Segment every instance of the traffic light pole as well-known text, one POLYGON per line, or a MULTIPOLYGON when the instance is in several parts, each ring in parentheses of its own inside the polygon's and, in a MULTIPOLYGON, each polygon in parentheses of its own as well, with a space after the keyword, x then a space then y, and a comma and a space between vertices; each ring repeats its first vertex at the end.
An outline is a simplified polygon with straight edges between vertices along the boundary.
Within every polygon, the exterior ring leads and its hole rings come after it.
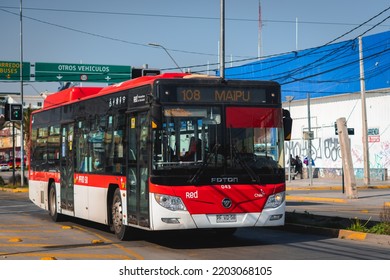
POLYGON ((15 140, 15 125, 13 121, 12 123, 12 141, 13 151, 12 149, 13 155, 13 161, 12 166, 13 164, 12 172, 13 184, 14 186, 16 182, 15 177, 16 161, 16 157, 15 140))

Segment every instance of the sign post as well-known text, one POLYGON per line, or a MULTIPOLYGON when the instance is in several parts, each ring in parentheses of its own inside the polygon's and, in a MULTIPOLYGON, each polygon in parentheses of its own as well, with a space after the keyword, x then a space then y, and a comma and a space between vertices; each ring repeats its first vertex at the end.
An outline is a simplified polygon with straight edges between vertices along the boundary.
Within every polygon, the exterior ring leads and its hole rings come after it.
POLYGON ((131 79, 131 66, 98 65, 96 64, 80 64, 58 63, 43 63, 37 62, 35 65, 35 80, 38 81, 79 82, 113 83, 120 82, 126 80, 131 79))

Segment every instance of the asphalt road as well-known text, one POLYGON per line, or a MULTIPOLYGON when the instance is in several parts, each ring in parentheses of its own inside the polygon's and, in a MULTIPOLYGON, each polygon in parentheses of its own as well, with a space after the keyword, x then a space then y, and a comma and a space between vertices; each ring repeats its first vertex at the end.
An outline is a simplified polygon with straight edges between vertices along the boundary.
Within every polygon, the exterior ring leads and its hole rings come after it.
POLYGON ((251 228, 239 229, 233 237, 223 238, 210 231, 152 232, 142 232, 141 237, 132 241, 118 241, 112 233, 104 226, 72 218, 67 221, 59 223, 52 222, 47 212, 40 209, 32 204, 28 199, 27 193, 15 193, 0 191, 0 260, 28 260, 47 259, 70 260, 216 260, 362 260, 388 260, 390 256, 390 246, 385 246, 378 244, 342 239, 302 232, 298 233, 278 229, 262 228, 251 228))

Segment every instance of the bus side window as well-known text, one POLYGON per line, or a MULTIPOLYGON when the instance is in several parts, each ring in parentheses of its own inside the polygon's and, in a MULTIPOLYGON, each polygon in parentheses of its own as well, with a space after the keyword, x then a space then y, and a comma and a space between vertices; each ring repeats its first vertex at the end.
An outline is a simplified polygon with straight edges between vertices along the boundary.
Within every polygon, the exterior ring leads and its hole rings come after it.
POLYGON ((76 126, 75 137, 76 156, 75 161, 75 170, 79 171, 80 172, 89 172, 90 170, 90 162, 88 142, 89 127, 89 123, 87 121, 83 120, 84 121, 78 121, 76 126))
POLYGON ((107 116, 107 128, 105 132, 104 141, 105 149, 105 171, 108 173, 114 172, 113 173, 123 174, 125 162, 123 142, 124 133, 125 125, 125 114, 118 111, 118 115, 107 116))

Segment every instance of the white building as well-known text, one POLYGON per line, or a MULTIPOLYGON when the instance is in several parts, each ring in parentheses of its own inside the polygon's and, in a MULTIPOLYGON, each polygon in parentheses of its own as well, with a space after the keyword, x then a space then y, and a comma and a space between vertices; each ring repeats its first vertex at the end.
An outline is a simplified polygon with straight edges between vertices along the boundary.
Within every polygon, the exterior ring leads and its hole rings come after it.
MULTIPOLYGON (((341 176, 341 167, 342 165, 339 139, 335 132, 335 121, 343 116, 347 121, 347 128, 354 128, 354 135, 350 135, 352 160, 356 178, 363 178, 364 163, 363 154, 363 140, 362 127, 363 119, 362 115, 361 92, 351 94, 339 95, 310 99, 311 130, 315 133, 312 142, 312 157, 315 163, 315 177, 332 177, 341 176)), ((382 90, 366 91, 366 104, 368 135, 369 159, 371 178, 382 180, 387 178, 387 173, 390 168, 390 87, 382 90)), ((285 142, 286 159, 291 154, 295 157, 297 154, 302 159, 308 155, 308 140, 303 139, 304 132, 308 130, 308 100, 302 99, 295 101, 287 102, 283 104, 286 109, 290 107, 291 115, 293 119, 293 123, 292 138, 290 142, 285 142)))

